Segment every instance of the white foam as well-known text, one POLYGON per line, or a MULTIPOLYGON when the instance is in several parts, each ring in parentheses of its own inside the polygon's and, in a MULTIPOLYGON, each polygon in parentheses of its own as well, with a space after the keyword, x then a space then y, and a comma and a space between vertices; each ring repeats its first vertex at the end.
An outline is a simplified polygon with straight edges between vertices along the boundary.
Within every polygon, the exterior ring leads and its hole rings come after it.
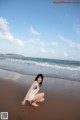
POLYGON ((51 68, 61 69, 66 70, 71 70, 80 71, 80 65, 79 67, 77 66, 70 66, 66 65, 68 66, 63 65, 51 64, 50 64, 46 62, 45 63, 33 61, 31 60, 26 60, 18 59, 6 58, 5 60, 7 61, 16 62, 24 64, 31 64, 42 67, 51 68))

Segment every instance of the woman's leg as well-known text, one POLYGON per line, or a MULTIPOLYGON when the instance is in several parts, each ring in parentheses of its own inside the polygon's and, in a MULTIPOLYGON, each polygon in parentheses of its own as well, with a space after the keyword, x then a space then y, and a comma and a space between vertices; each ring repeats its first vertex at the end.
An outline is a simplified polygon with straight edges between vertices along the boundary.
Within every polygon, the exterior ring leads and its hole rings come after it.
POLYGON ((43 102, 45 100, 44 97, 40 99, 39 98, 37 102, 43 102))
POLYGON ((42 102, 46 99, 42 98, 39 98, 37 99, 33 102, 32 103, 33 106, 40 106, 36 103, 38 102, 42 102))
POLYGON ((32 101, 32 105, 37 106, 39 105, 35 102, 40 102, 44 101, 44 95, 46 95, 42 92, 43 93, 37 93, 33 99, 32 101))
MULTIPOLYGON (((32 102, 32 105, 37 106, 39 106, 35 103, 37 102, 41 102, 45 100, 44 99, 45 94, 43 92, 41 93, 37 93, 33 99, 34 100, 30 101, 30 105, 32 102)), ((23 101, 22 100, 22 105, 25 105, 26 99, 26 95, 23 101)))

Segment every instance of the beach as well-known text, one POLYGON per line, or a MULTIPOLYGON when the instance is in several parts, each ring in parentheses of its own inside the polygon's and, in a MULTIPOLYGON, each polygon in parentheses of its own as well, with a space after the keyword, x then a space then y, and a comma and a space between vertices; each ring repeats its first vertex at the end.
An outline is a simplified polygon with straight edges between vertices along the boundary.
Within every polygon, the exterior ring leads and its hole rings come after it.
POLYGON ((45 101, 41 103, 39 103, 39 107, 34 108, 36 107, 31 106, 26 102, 25 106, 22 106, 21 103, 24 98, 27 91, 29 87, 32 83, 34 81, 35 75, 33 76, 29 75, 25 75, 15 72, 8 71, 0 69, 0 112, 8 112, 8 119, 11 120, 34 120, 32 119, 39 120, 80 120, 80 82, 76 81, 68 80, 46 77, 44 79, 43 85, 40 91, 46 92, 45 93, 45 101))

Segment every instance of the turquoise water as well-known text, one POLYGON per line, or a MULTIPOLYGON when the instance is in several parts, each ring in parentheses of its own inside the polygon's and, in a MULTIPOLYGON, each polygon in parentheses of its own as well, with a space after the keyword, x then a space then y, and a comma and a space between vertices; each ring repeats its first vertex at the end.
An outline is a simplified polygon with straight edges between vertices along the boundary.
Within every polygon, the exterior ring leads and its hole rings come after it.
POLYGON ((35 75, 39 73, 41 73, 45 75, 43 76, 51 77, 55 77, 67 79, 76 80, 78 80, 79 82, 80 78, 80 61, 64 60, 53 59, 39 58, 34 58, 21 56, 13 55, 0 55, 0 68, 3 69, 12 71, 17 72, 24 74, 28 74, 35 75))

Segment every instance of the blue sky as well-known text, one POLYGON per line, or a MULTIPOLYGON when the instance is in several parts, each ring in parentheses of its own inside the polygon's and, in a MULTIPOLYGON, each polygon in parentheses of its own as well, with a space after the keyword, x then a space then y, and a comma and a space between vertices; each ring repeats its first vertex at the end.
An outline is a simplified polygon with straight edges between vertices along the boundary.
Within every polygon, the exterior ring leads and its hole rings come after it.
POLYGON ((0 0, 0 53, 15 53, 31 57, 51 58, 56 59, 65 59, 80 60, 80 4, 53 4, 53 0, 0 0))

